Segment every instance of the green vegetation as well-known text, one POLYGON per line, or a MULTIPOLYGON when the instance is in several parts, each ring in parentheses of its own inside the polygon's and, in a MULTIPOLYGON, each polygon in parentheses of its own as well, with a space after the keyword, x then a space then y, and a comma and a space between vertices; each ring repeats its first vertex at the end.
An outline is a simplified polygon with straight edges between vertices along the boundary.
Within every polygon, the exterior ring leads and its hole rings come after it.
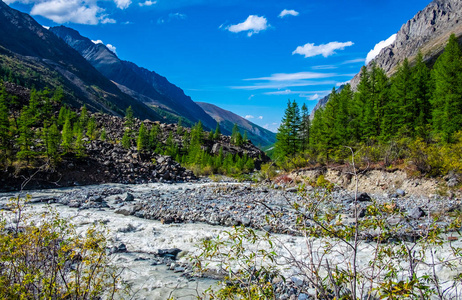
POLYGON ((332 184, 320 176, 310 189, 299 186, 299 198, 287 201, 286 205, 296 214, 294 224, 290 225, 291 233, 304 240, 288 242, 279 235, 268 232, 264 228, 278 228, 280 219, 285 217, 282 212, 268 211, 267 225, 260 231, 244 227, 235 227, 219 236, 201 241, 198 246, 199 252, 191 258, 198 275, 214 270, 224 275, 223 281, 205 293, 204 299, 275 299, 282 295, 280 286, 284 286, 288 278, 284 278, 284 269, 297 278, 296 285, 299 293, 318 299, 452 299, 462 286, 461 266, 462 260, 462 249, 452 242, 460 237, 458 230, 462 223, 461 211, 451 214, 451 221, 447 221, 443 214, 436 213, 427 219, 427 226, 412 229, 411 221, 395 203, 379 203, 374 200, 362 209, 356 196, 349 214, 345 214, 345 207, 334 200, 330 190, 332 184), (404 220, 397 223, 390 222, 395 219, 404 220))
POLYGON ((443 53, 435 63, 433 70, 428 69, 419 53, 414 67, 404 60, 393 77, 388 78, 383 70, 374 65, 370 71, 363 67, 357 91, 353 92, 348 84, 338 91, 333 89, 329 100, 325 106, 314 113, 313 121, 309 119, 305 106, 300 114, 297 102, 289 100, 286 111, 277 135, 278 140, 275 146, 275 156, 279 166, 287 169, 319 163, 344 163, 350 153, 349 147, 355 149, 357 161, 364 166, 376 164, 386 167, 390 165, 404 167, 416 174, 422 173, 433 175, 443 174, 449 171, 460 171, 461 156, 459 151, 462 121, 462 52, 456 38, 452 34, 443 53))
POLYGON ((51 209, 42 215, 31 213, 25 210, 27 204, 18 197, 11 200, 9 207, 12 212, 0 214, 0 298, 5 299, 98 299, 102 297, 109 300, 127 291, 120 279, 120 270, 111 265, 109 256, 106 251, 107 244, 106 233, 98 226, 94 226, 88 229, 82 234, 78 234, 75 228, 51 209), (10 222, 12 217, 15 221, 14 226, 10 222), (39 218, 40 222, 35 221, 39 218))
MULTIPOLYGON (((190 130, 181 128, 182 135, 178 135, 174 136, 172 131, 169 132, 167 139, 163 142, 159 140, 161 138, 159 125, 154 124, 150 130, 148 135, 143 123, 140 127, 137 139, 137 149, 140 151, 153 151, 158 154, 169 155, 184 166, 194 171, 195 175, 227 174, 228 175, 239 175, 246 172, 250 172, 254 170, 255 166, 254 160, 246 155, 232 154, 225 155, 222 148, 214 155, 206 145, 213 144, 217 131, 211 134, 204 131, 200 121, 190 130)), ((237 131, 236 136, 238 141, 242 144, 242 136, 239 140, 240 135, 237 131)))

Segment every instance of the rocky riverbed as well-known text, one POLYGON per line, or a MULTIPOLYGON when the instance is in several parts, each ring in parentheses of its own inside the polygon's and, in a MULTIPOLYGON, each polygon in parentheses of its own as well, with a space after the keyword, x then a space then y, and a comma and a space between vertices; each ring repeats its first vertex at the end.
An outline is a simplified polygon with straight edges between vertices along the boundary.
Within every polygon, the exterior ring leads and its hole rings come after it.
MULTIPOLYGON (((299 188, 274 185, 258 185, 247 183, 202 181, 197 183, 155 183, 131 185, 121 184, 111 184, 55 189, 27 191, 31 198, 31 210, 44 211, 48 205, 54 206, 63 217, 72 221, 82 231, 96 221, 104 222, 110 231, 110 251, 113 255, 114 264, 125 268, 122 278, 132 286, 136 299, 167 299, 170 295, 193 299, 212 284, 215 280, 193 277, 188 256, 198 251, 195 245, 206 239, 211 239, 236 225, 242 225, 273 233, 281 260, 290 253, 300 260, 306 259, 306 238, 296 235, 297 231, 294 226, 297 213, 291 204, 304 199, 298 192, 299 188)), ((379 204, 392 203, 402 212, 399 217, 387 220, 391 224, 403 223, 404 237, 431 224, 430 216, 441 215, 461 209, 460 199, 447 199, 437 196, 428 197, 408 195, 402 190, 396 190, 394 194, 378 195, 359 194, 359 209, 364 211, 374 198, 379 204)), ((277 292, 281 299, 309 299, 310 295, 304 287, 304 282, 293 268, 283 268, 284 275, 290 280, 277 292)), ((338 208, 338 214, 343 216, 343 222, 351 222, 354 209, 353 194, 337 187, 328 198, 327 205, 338 208)), ((366 243, 359 255, 360 265, 368 265, 372 249, 366 243)), ((440 272, 446 286, 452 284, 451 277, 455 273, 441 267, 440 272)), ((6 209, 7 200, 18 193, 2 193, 0 197, 0 208, 6 209)), ((461 247, 460 236, 452 233, 452 246, 461 247)), ((313 196, 314 192, 311 187, 305 187, 306 194, 313 196)), ((443 217, 438 225, 445 226, 450 220, 443 217)), ((339 245, 339 251, 347 253, 349 249, 344 249, 339 245)), ((360 217, 367 217, 367 209, 360 217)), ((448 248, 440 253, 447 253, 448 248)))

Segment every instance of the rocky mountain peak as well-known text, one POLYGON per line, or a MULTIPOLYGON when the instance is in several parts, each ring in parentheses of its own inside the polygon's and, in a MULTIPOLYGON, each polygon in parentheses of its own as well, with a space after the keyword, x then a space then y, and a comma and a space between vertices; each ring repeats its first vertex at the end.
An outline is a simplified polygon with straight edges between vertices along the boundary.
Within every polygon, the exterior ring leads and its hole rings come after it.
MULTIPOLYGON (((374 62, 389 75, 394 74, 398 65, 407 57, 411 63, 420 50, 425 60, 431 65, 443 50, 450 35, 453 33, 460 39, 462 36, 462 1, 458 0, 434 0, 426 7, 405 23, 398 32, 396 39, 390 46, 384 48, 372 62, 366 67, 370 68, 374 62)), ((355 89, 360 79, 359 73, 351 81, 352 88, 355 89)))

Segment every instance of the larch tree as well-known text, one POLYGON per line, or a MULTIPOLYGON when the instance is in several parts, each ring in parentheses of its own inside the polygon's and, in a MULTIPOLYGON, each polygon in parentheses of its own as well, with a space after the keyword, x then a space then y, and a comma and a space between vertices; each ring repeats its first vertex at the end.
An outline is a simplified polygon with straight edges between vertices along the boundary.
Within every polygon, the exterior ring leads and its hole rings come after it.
POLYGON ((431 100, 433 111, 432 119, 434 128, 436 132, 440 133, 445 141, 451 141, 453 134, 461 128, 462 124, 462 52, 454 34, 452 34, 443 52, 437 60, 432 71, 432 76, 435 84, 435 88, 431 100))

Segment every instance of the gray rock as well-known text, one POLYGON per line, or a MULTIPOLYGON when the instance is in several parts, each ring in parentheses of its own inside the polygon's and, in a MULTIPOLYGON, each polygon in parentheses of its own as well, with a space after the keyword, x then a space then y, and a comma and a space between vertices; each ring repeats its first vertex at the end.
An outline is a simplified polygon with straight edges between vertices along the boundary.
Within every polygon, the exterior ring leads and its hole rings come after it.
POLYGON ((176 248, 172 248, 170 249, 158 249, 158 256, 161 257, 165 257, 170 258, 174 260, 178 257, 176 256, 183 250, 176 248))
POLYGON ((401 189, 397 189, 396 191, 396 195, 397 194, 400 196, 405 196, 406 195, 405 191, 401 189))
POLYGON ((300 293, 298 297, 298 300, 307 300, 309 299, 309 295, 302 293, 300 293))
POLYGON ((424 210, 421 209, 423 208, 417 207, 414 208, 407 211, 407 216, 413 219, 417 219, 422 217, 425 216, 426 216, 426 214, 424 210))
POLYGON ((391 226, 395 226, 400 223, 403 219, 400 217, 390 217, 387 219, 387 223, 391 226))
POLYGON ((118 244, 120 245, 114 245, 111 250, 110 252, 111 254, 118 253, 123 253, 127 252, 127 249, 125 244, 123 243, 118 244))
POLYGON ((128 206, 123 206, 115 210, 114 213, 119 214, 121 214, 127 216, 132 215, 137 211, 137 207, 133 206, 135 205, 132 205, 128 206))
POLYGON ((286 191, 287 192, 297 193, 298 191, 298 187, 290 187, 292 188, 287 188, 286 191))
POLYGON ((241 224, 245 226, 250 226, 251 222, 251 221, 250 219, 246 217, 242 217, 241 220, 241 224))
POLYGON ((366 193, 361 193, 359 196, 358 194, 357 201, 362 202, 364 202, 371 201, 371 197, 366 193))
POLYGON ((129 201, 127 202, 134 201, 134 196, 130 193, 127 192, 125 198, 124 196, 124 201, 129 201))
POLYGON ((448 183, 446 183, 448 187, 452 188, 457 186, 459 183, 458 179, 454 177, 452 178, 451 178, 446 182, 448 183))
POLYGON ((299 287, 303 286, 303 280, 299 278, 294 276, 294 277, 291 278, 291 280, 295 285, 299 287))

